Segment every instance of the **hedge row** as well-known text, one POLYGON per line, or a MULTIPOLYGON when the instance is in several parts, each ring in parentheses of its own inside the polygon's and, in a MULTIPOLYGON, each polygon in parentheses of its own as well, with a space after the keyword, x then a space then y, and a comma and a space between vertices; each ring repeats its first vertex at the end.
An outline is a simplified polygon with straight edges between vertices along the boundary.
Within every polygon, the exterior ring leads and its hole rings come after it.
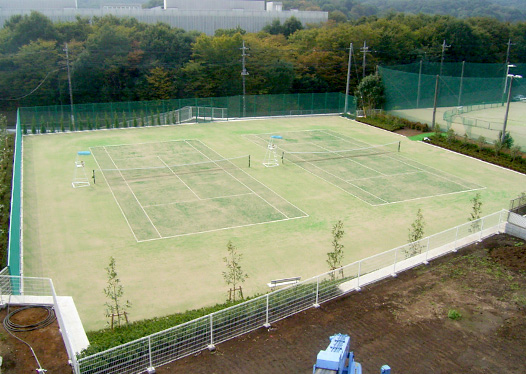
POLYGON ((460 138, 456 136, 448 136, 444 134, 439 135, 435 134, 429 138, 430 143, 463 154, 497 165, 526 174, 526 160, 524 152, 514 157, 508 149, 504 148, 500 151, 496 151, 495 147, 488 145, 480 145, 465 138, 460 138))

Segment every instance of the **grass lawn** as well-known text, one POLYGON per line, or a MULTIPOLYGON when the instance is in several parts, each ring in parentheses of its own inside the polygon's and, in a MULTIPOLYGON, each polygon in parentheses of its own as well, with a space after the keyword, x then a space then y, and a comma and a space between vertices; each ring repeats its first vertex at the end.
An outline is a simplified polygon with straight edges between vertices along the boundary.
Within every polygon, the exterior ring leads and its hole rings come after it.
POLYGON ((23 251, 24 275, 51 277, 59 294, 73 296, 86 330, 98 329, 106 325, 103 289, 107 280, 105 269, 112 255, 127 298, 132 302, 131 320, 148 318, 225 301, 228 289, 222 277, 227 243, 230 239, 243 255, 242 268, 250 276, 242 287, 245 295, 267 292, 270 279, 300 276, 305 279, 327 271, 326 253, 331 250, 331 227, 337 220, 344 220, 344 264, 406 243, 410 225, 421 207, 426 222, 425 235, 432 234, 466 221, 471 211, 471 199, 478 192, 482 195, 484 215, 508 207, 509 201, 525 189, 526 176, 369 126, 335 116, 310 117, 266 119, 193 125, 122 129, 25 136, 23 162, 23 251), (284 164, 269 168, 263 166, 269 134, 282 135, 280 150, 287 141, 297 151, 323 148, 330 151, 401 142, 401 153, 284 164), (251 167, 236 164, 203 173, 178 173, 175 166, 184 163, 242 156, 251 155, 251 167), (82 188, 72 188, 77 152, 91 150, 91 156, 81 156, 89 179, 95 169, 96 184, 82 188), (114 174, 106 164, 111 161, 120 169, 152 168, 163 164, 168 175, 145 178, 114 174), (324 135, 304 138, 309 131, 324 135))

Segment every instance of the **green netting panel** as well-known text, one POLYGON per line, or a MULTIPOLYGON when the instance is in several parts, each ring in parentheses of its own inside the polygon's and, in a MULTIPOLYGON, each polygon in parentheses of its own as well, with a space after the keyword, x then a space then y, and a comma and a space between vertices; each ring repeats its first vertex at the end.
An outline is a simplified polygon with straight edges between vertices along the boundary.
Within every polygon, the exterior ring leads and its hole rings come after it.
MULTIPOLYGON (((217 120, 227 120, 231 118, 339 113, 343 112, 345 99, 345 95, 338 93, 310 93, 302 94, 254 95, 212 98, 201 98, 130 102, 105 103, 93 104, 79 104, 72 106, 56 106, 21 108, 20 113, 21 122, 25 133, 35 133, 56 132, 135 127, 178 124, 188 122, 203 122, 217 120)), ((354 98, 350 97, 349 104, 349 112, 354 113, 354 98)))
POLYGON ((20 121, 20 114, 18 111, 17 116, 17 122, 15 144, 15 149, 13 170, 11 204, 9 231, 8 256, 8 265, 11 276, 21 276, 21 270, 20 246, 21 232, 21 187, 22 145, 22 135, 20 121))
MULTIPOLYGON (((503 78, 507 71, 507 65, 503 63, 498 64, 482 63, 464 63, 464 67, 462 62, 450 63, 446 62, 442 64, 442 74, 440 74, 441 67, 440 62, 417 62, 410 64, 389 66, 384 68, 398 71, 418 74, 420 73, 426 75, 435 75, 439 74, 442 76, 459 77, 463 76, 468 77, 503 78)), ((510 68, 509 72, 515 74, 521 74, 526 73, 526 64, 514 64, 516 68, 510 68)))
MULTIPOLYGON (((427 75, 379 67, 379 70, 385 85, 386 99, 385 110, 429 108, 434 107, 434 100, 437 75, 427 75)), ((439 76, 437 107, 447 107, 502 102, 506 100, 504 93, 504 78, 494 77, 469 77, 447 76, 439 76)), ((516 95, 526 90, 524 84, 518 78, 514 83, 511 95, 516 95)))

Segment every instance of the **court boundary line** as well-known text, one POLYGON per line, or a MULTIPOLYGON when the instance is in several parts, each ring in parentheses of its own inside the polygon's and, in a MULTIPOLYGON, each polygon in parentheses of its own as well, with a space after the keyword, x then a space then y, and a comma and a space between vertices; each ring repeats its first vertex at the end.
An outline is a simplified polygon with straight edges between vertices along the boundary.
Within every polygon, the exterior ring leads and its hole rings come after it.
POLYGON ((176 173, 174 171, 160 156, 157 156, 157 157, 172 173, 174 175, 193 193, 197 198, 199 200, 203 200, 184 182, 181 177, 176 173))
MULTIPOLYGON (((263 224, 267 224, 277 222, 282 222, 295 219, 309 217, 308 214, 261 182, 247 173, 242 169, 233 164, 238 169, 291 206, 304 215, 290 217, 275 207, 246 185, 222 167, 221 170, 229 175, 237 181, 251 192, 245 194, 227 195, 203 199, 200 198, 201 201, 228 197, 232 197, 244 195, 254 195, 263 201, 270 207, 286 218, 267 221, 250 223, 240 225, 224 227, 213 229, 166 236, 161 235, 156 227, 152 222, 152 225, 160 237, 144 239, 138 239, 128 219, 116 197, 114 192, 104 173, 102 173, 107 185, 125 220, 137 243, 145 242, 198 234, 245 227, 263 224)), ((191 143, 193 141, 198 142, 219 156, 222 160, 226 160, 223 156, 198 139, 186 139, 182 139, 154 142, 131 143, 102 146, 90 147, 90 149, 95 148, 103 149, 106 153, 115 167, 117 166, 105 148, 106 147, 133 146, 138 145, 177 142, 181 142, 186 144, 196 151, 197 155, 201 154, 209 160, 217 164, 216 160, 212 160, 202 152, 194 147, 191 143)), ((165 204, 142 206, 135 195, 128 183, 121 175, 121 177, 134 196, 141 209, 145 211, 144 208, 182 203, 185 202, 180 202, 165 204)), ((100 166, 99 162, 95 159, 99 170, 103 170, 100 166)), ((166 163, 158 156, 152 155, 153 158, 158 157, 166 166, 166 163)), ((196 202, 200 200, 192 200, 186 202, 196 202)), ((145 212, 145 213, 151 223, 151 220, 145 212)))
POLYGON ((246 193, 230 195, 226 195, 217 197, 206 198, 202 198, 198 200, 188 200, 173 202, 168 203, 164 204, 157 204, 145 205, 144 207, 146 208, 162 206, 173 205, 190 203, 200 201, 214 200, 217 199, 228 198, 242 196, 251 195, 255 195, 251 192, 246 193))
MULTIPOLYGON (((226 169, 222 168, 226 173, 236 180, 241 184, 251 191, 271 207, 281 214, 286 218, 290 218, 284 213, 273 205, 268 202, 268 201, 258 194, 244 183, 227 171, 226 169)), ((202 152, 197 149, 193 145, 189 144, 191 146, 211 161, 212 161, 209 157, 202 152)), ((215 152, 214 150, 205 145, 208 148, 212 151, 215 152)), ((201 144, 203 144, 204 145, 205 144, 201 142, 201 144)))
MULTIPOLYGON (((127 180, 123 176, 121 171, 119 171, 119 173, 124 182, 130 191, 137 202, 137 203, 145 215, 152 226, 160 237, 162 237, 162 236, 158 230, 148 214, 140 202, 133 190, 130 186, 127 180)), ((117 166, 106 149, 105 145, 103 147, 104 150, 115 167, 117 168, 117 166)))
MULTIPOLYGON (((385 201, 385 203, 373 204, 361 198, 339 186, 308 170, 296 163, 290 162, 296 166, 297 166, 327 183, 328 183, 363 202, 371 206, 381 206, 391 204, 397 204, 405 202, 428 198, 438 197, 452 194, 469 192, 486 189, 486 187, 473 183, 477 187, 475 188, 470 187, 447 178, 448 175, 455 178, 459 178, 450 173, 439 170, 431 166, 428 167, 438 172, 446 174, 446 176, 442 176, 432 172, 427 171, 421 167, 424 166, 428 166, 401 155, 399 157, 408 161, 409 162, 400 161, 420 172, 444 179, 465 189, 463 190, 431 195, 410 199, 388 202, 381 198, 377 197, 380 200, 385 201), (412 166, 409 161, 416 163, 419 166, 412 166)), ((318 131, 349 143, 351 142, 347 139, 343 138, 340 134, 328 129, 308 129, 310 130, 289 131, 281 132, 279 133, 310 132, 318 131)), ((276 132, 271 133, 249 134, 243 134, 246 139, 262 148, 266 148, 262 145, 250 138, 252 137, 265 141, 260 135, 275 134, 276 132)), ((335 176, 335 177, 356 188, 372 196, 376 197, 375 195, 347 181, 335 176)), ((314 165, 314 166, 330 175, 334 175, 314 165)), ((396 161, 399 161, 397 159, 387 154, 388 157, 396 161)), ((466 181, 461 178, 459 179, 465 183, 466 181)), ((369 143, 360 141, 365 144, 370 145, 369 143)), ((362 166, 364 166, 357 162, 356 163, 362 166)))
MULTIPOLYGON (((410 167, 420 171, 434 176, 445 180, 449 182, 460 186, 468 190, 472 188, 463 184, 468 181, 466 181, 461 178, 459 178, 463 183, 456 182, 448 178, 447 176, 456 177, 450 173, 439 170, 431 166, 424 165, 417 161, 414 161, 402 155, 399 155, 400 158, 407 160, 406 162, 400 160, 400 162, 410 167), (442 175, 428 171, 424 168, 430 168, 436 171, 447 175, 442 175), (410 164, 409 161, 419 164, 416 166, 410 164)), ((325 132, 327 135, 335 137, 342 140, 347 141, 340 136, 336 136, 333 134, 325 132)), ((396 161, 398 160, 391 156, 386 156, 396 161)), ((483 187, 482 185, 478 187, 483 187)))
MULTIPOLYGON (((302 218, 309 217, 309 214, 305 212, 294 204, 279 194, 275 192, 272 188, 268 187, 267 185, 260 181, 256 178, 249 174, 244 170, 240 168, 238 168, 238 169, 249 177, 253 179, 253 180, 261 185, 283 200, 288 204, 292 206, 299 211, 305 215, 306 216, 300 216, 295 218, 302 218)), ((217 154, 224 159, 224 157, 218 152, 214 150, 204 143, 199 140, 198 139, 199 142, 209 149, 217 154)))

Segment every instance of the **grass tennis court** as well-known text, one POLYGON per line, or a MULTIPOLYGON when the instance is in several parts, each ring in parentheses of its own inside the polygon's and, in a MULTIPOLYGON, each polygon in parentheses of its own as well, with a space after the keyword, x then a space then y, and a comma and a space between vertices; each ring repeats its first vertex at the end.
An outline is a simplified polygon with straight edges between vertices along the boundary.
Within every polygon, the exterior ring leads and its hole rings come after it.
MULTIPOLYGON (((284 133, 282 139, 277 139, 275 142, 282 154, 284 163, 288 165, 289 161, 353 196, 373 206, 394 203, 422 198, 477 190, 483 187, 437 169, 432 168, 401 155, 400 148, 400 141, 382 145, 373 145, 354 139, 348 138, 331 130, 312 130, 284 133)), ((265 147, 270 134, 259 134, 246 137, 265 147)))
POLYGON ((95 161, 100 169, 135 238, 138 242, 245 226, 308 216, 299 209, 270 190, 262 183, 243 170, 250 167, 249 155, 226 159, 199 140, 181 140, 176 141, 144 143, 133 145, 119 145, 96 147, 91 148, 95 161))
POLYGON ((480 191, 485 215, 507 207, 510 200, 524 190, 525 176, 391 133, 335 116, 314 117, 279 118, 190 125, 136 128, 25 136, 23 160, 23 259, 25 276, 43 276, 52 278, 58 294, 73 296, 85 327, 90 330, 104 327, 106 272, 110 256, 114 257, 125 295, 131 302, 131 320, 159 316, 225 301, 228 289, 222 277, 227 244, 230 239, 243 255, 242 268, 250 276, 242 286, 245 295, 268 292, 267 283, 272 279, 300 276, 305 279, 327 271, 326 253, 331 250, 331 227, 338 220, 344 220, 344 262, 348 263, 404 244, 417 210, 421 209, 426 222, 425 235, 432 234, 467 221, 471 208, 470 199, 480 191), (352 157, 326 157, 322 160, 292 160, 286 153, 362 149, 401 142, 400 151, 374 152, 352 157), (277 153, 285 151, 284 165, 263 167, 270 134, 279 134, 277 153), (91 183, 89 187, 71 188, 78 151, 91 151, 90 155, 81 156, 91 183), (95 169, 96 184, 90 179, 95 169))

